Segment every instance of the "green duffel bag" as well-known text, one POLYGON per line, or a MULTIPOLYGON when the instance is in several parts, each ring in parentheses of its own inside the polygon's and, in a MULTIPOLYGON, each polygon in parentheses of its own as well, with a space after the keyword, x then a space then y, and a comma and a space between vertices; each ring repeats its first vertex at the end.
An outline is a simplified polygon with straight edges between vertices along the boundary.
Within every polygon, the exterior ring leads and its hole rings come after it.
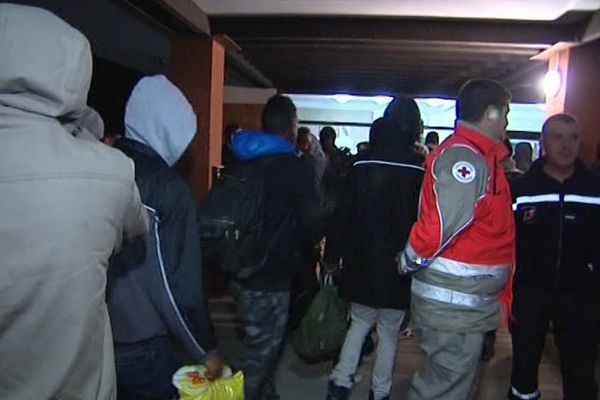
POLYGON ((330 276, 326 276, 323 280, 323 284, 311 304, 298 329, 294 334, 292 342, 294 349, 301 358, 308 362, 315 362, 326 361, 335 358, 343 345, 348 326, 348 304, 337 296, 337 291, 330 276))

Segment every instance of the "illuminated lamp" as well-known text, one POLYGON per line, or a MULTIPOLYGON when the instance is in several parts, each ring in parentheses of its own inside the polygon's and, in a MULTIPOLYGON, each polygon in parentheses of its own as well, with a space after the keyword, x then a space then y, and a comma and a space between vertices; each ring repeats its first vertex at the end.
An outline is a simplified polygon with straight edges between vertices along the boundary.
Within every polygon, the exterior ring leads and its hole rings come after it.
POLYGON ((559 69, 553 70, 547 72, 542 80, 541 85, 544 92, 547 98, 551 98, 557 96, 560 92, 562 84, 562 75, 559 69))

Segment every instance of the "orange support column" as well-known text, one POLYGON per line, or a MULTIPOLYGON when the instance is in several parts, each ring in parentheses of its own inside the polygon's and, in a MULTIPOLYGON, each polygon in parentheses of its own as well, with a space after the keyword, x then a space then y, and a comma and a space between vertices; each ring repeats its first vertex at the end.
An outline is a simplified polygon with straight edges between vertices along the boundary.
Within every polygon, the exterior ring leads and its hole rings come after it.
POLYGON ((583 138, 581 157, 584 162, 591 164, 596 157, 596 147, 600 141, 600 39, 569 50, 569 70, 567 82, 567 90, 565 102, 565 111, 577 117, 582 128, 583 138))
POLYGON ((225 52, 222 46, 208 37, 195 37, 173 39, 171 53, 170 78, 185 94, 194 108, 198 118, 198 132, 185 157, 178 167, 179 172, 186 177, 197 200, 202 199, 212 185, 213 169, 221 164, 225 61, 225 52))
POLYGON ((590 164, 594 161, 596 154, 596 147, 600 142, 600 113, 599 109, 600 97, 600 47, 600 39, 579 46, 561 50, 549 58, 549 71, 560 71, 562 78, 560 92, 546 100, 548 116, 563 112, 574 115, 580 122, 583 133, 583 141, 581 153, 581 159, 586 163, 590 164))

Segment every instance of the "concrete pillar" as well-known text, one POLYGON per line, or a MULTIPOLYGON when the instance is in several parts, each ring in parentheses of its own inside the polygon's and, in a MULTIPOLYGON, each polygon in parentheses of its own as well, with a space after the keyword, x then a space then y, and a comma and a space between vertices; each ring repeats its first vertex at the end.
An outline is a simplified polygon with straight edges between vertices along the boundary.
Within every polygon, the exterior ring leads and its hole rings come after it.
POLYGON ((169 74, 171 79, 186 95, 198 116, 198 132, 186 155, 178 167, 178 171, 187 178, 196 199, 201 200, 211 187, 214 169, 221 164, 225 59, 225 52, 222 46, 207 36, 200 36, 189 38, 176 38, 172 41, 170 70, 169 74))

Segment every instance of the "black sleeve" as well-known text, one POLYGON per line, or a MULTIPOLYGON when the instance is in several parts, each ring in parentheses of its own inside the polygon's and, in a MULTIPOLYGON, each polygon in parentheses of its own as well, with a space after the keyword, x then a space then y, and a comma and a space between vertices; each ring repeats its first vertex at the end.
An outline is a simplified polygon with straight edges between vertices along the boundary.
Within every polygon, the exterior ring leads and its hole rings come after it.
POLYGON ((419 201, 423 179, 423 174, 418 172, 418 175, 413 178, 408 178, 404 180, 404 185, 400 192, 400 196, 401 200, 398 205, 398 220, 394 223, 398 224, 398 237, 401 238, 401 246, 398 251, 402 251, 406 246, 412 227, 417 220, 419 208, 419 201))
POLYGON ((216 341, 212 322, 209 315, 203 288, 201 252, 196 207, 192 194, 184 182, 179 180, 164 188, 163 206, 159 213, 157 245, 163 284, 159 298, 161 314, 170 333, 196 362, 203 362, 208 354, 216 349, 216 341))
POLYGON ((354 203, 356 198, 355 190, 356 190, 355 170, 353 168, 345 179, 343 187, 340 193, 340 198, 327 227, 326 236, 326 243, 324 253, 324 262, 331 264, 338 264, 342 256, 342 245, 344 241, 343 235, 347 230, 348 217, 354 207, 354 203))
POLYGON ((311 243, 315 243, 322 239, 324 235, 324 219, 323 202, 319 192, 317 190, 315 183, 314 171, 308 164, 298 160, 297 164, 297 172, 293 184, 294 189, 292 199, 295 221, 299 229, 302 239, 311 243))

